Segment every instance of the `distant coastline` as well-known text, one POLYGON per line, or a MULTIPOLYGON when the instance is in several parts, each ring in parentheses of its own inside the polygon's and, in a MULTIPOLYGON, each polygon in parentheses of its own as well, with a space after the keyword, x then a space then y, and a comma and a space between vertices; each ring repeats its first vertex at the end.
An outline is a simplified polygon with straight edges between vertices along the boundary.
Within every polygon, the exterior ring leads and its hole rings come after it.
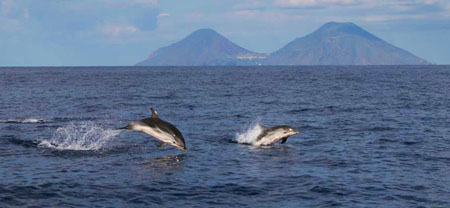
POLYGON ((116 70, 132 68, 143 68, 141 69, 149 68, 147 69, 156 68, 164 68, 171 69, 175 68, 198 69, 215 69, 213 68, 222 69, 240 69, 238 68, 247 69, 270 68, 286 68, 307 69, 316 68, 318 69, 334 67, 335 68, 349 69, 354 68, 361 68, 374 69, 382 67, 398 68, 425 69, 435 69, 436 67, 440 68, 441 67, 446 68, 450 67, 450 64, 427 64, 425 65, 258 65, 236 66, 171 66, 170 65, 164 66, 144 66, 140 65, 118 66, 60 66, 0 66, 0 70, 6 71, 7 70, 39 70, 43 69, 68 70, 72 69, 77 70, 77 69, 94 70, 100 69, 101 70, 116 70))

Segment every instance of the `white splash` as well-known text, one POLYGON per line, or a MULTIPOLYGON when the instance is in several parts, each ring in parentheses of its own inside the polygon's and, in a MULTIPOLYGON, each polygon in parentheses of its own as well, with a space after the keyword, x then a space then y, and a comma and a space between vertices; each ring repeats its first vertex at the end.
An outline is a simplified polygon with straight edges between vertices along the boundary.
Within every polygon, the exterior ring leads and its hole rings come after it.
POLYGON ((80 124, 71 123, 68 125, 63 127, 59 127, 53 135, 51 139, 41 141, 38 146, 42 147, 53 148, 61 150, 98 150, 104 147, 107 143, 121 132, 120 130, 106 129, 95 123, 90 121, 88 122, 84 122, 80 124))
POLYGON ((36 118, 25 118, 21 119, 15 118, 12 118, 8 119, 0 119, 0 123, 38 123, 51 122, 51 120, 36 118))
POLYGON ((257 120, 251 123, 248 128, 239 133, 236 134, 235 141, 242 144, 250 144, 254 145, 259 135, 263 132, 263 128, 260 123, 260 119, 257 119, 257 120))

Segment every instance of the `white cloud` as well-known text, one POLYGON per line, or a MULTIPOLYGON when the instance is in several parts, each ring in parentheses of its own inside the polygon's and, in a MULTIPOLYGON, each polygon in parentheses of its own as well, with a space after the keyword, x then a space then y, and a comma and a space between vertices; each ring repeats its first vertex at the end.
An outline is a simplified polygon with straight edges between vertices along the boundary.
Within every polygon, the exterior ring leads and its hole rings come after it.
POLYGON ((134 0, 134 3, 146 6, 155 7, 153 6, 158 6, 158 0, 134 0))
POLYGON ((24 13, 23 16, 25 20, 29 19, 30 15, 29 14, 29 10, 28 9, 24 9, 24 13))
POLYGON ((331 4, 349 5, 355 3, 353 0, 321 0, 322 3, 331 4))
POLYGON ((448 2, 446 6, 445 17, 449 18, 450 16, 450 2, 449 3, 448 2))
POLYGON ((251 10, 240 10, 232 12, 226 13, 222 17, 230 20, 239 21, 258 22, 263 22, 263 24, 268 23, 274 23, 289 22, 303 20, 305 19, 305 16, 298 14, 287 14, 283 12, 277 11, 271 11, 251 10))
POLYGON ((28 14, 28 10, 19 8, 12 0, 0 0, 0 31, 4 31, 13 32, 23 31, 25 29, 26 19, 27 21, 29 16, 28 14))
POLYGON ((168 13, 160 13, 156 16, 159 18, 164 17, 168 17, 171 15, 168 13))
POLYGON ((429 16, 423 15, 375 15, 373 16, 367 16, 363 18, 364 21, 369 22, 381 22, 397 20, 414 19, 425 19, 429 16))
POLYGON ((335 5, 346 5, 355 4, 354 0, 275 0, 273 4, 273 5, 284 8, 299 8, 318 7, 325 7, 335 5))
POLYGON ((298 8, 326 8, 334 6, 339 6, 356 9, 374 9, 370 12, 424 12, 428 10, 435 9, 435 10, 444 9, 450 4, 450 1, 446 0, 393 0, 385 1, 363 0, 273 0, 272 5, 276 7, 283 8, 293 9, 298 8))
POLYGON ((315 0, 275 0, 274 5, 277 6, 284 8, 300 8, 317 6, 318 2, 315 0))
POLYGON ((259 9, 263 8, 267 6, 265 2, 261 1, 251 0, 250 1, 246 1, 240 2, 237 4, 233 6, 233 8, 238 10, 255 9, 259 9))
POLYGON ((0 14, 4 16, 7 16, 12 10, 12 4, 13 4, 12 0, 0 0, 0 14))
POLYGON ((107 36, 112 37, 116 37, 128 34, 134 33, 140 30, 139 29, 139 28, 133 25, 126 25, 112 24, 108 24, 103 26, 100 28, 101 33, 102 33, 107 36))
POLYGON ((25 29, 21 21, 14 19, 9 19, 0 17, 0 23, 1 21, 0 27, 0 31, 17 31, 25 29))
POLYGON ((151 8, 158 8, 159 4, 158 0, 98 0, 88 3, 78 0, 80 1, 70 1, 71 4, 74 9, 88 9, 92 8, 92 5, 102 5, 102 7, 107 8, 123 8, 130 7, 151 8))
POLYGON ((424 0, 423 3, 426 4, 434 4, 439 2, 442 0, 424 0))

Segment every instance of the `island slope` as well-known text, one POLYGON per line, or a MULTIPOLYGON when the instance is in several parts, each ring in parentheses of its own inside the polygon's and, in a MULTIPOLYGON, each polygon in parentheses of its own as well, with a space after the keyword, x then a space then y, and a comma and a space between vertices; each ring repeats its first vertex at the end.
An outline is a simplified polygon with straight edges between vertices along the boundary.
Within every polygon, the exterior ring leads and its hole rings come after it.
POLYGON ((258 61, 265 58, 265 55, 253 52, 243 48, 232 42, 212 29, 201 29, 194 32, 182 40, 166 47, 159 48, 149 56, 149 58, 137 64, 139 66, 198 66, 243 65, 252 65, 259 64, 258 61))
POLYGON ((164 47, 158 49, 149 56, 149 58, 137 64, 139 66, 199 66, 250 65, 416 65, 429 64, 428 62, 375 36, 353 23, 342 23, 330 22, 323 25, 318 29, 312 33, 303 37, 295 39, 280 49, 270 54, 256 53, 239 46, 211 29, 201 29, 194 32, 182 40, 171 45, 164 47))

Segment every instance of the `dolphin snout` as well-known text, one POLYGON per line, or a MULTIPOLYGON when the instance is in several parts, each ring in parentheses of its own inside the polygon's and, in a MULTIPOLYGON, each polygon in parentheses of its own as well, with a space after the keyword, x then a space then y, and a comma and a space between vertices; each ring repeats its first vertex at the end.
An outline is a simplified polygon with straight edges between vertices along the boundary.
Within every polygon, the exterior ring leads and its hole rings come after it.
POLYGON ((185 146, 177 145, 176 147, 181 150, 185 152, 189 152, 187 148, 185 146))

